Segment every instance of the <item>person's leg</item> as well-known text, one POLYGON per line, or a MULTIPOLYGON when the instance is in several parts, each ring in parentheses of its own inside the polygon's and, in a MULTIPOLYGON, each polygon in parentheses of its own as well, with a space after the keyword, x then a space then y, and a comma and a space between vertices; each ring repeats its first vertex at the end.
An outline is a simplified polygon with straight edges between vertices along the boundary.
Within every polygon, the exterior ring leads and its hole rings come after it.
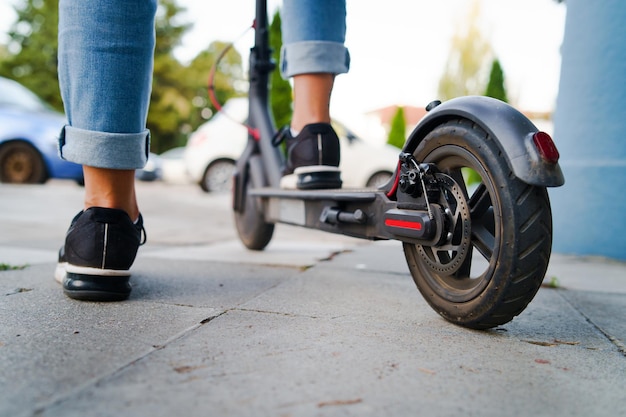
POLYGON ((350 61, 348 50, 344 45, 346 29, 346 7, 345 0, 284 0, 281 12, 282 22, 283 47, 281 53, 281 72, 284 77, 291 77, 301 74, 309 74, 326 73, 335 75, 348 72, 350 61))
POLYGON ((148 133, 145 127, 151 86, 153 52, 154 48, 154 16, 157 1, 135 0, 113 0, 104 2, 97 0, 61 0, 59 4, 59 80, 68 122, 61 139, 60 152, 63 158, 83 165, 85 174, 85 207, 98 206, 123 209, 134 219, 139 215, 134 190, 134 175, 131 171, 144 166, 148 155, 148 133))
POLYGON ((147 159, 149 147, 149 134, 145 127, 151 87, 153 54, 155 41, 154 18, 156 11, 156 0, 61 0, 59 4, 59 80, 68 122, 59 139, 59 153, 63 158, 83 165, 85 180, 84 210, 73 219, 60 254, 55 278, 63 283, 66 294, 73 298, 89 300, 116 300, 126 298, 131 290, 128 282, 129 272, 142 238, 142 221, 137 203, 134 182, 134 170, 143 167, 147 159))
POLYGON ((330 123, 330 101, 335 75, 328 73, 314 73, 310 74, 302 74, 294 76, 294 111, 291 122, 291 128, 295 131, 301 131, 307 125, 313 123, 330 123))
POLYGON ((344 45, 346 29, 346 7, 345 0, 285 0, 282 9, 283 37, 283 48, 281 52, 281 71, 284 77, 294 77, 294 113, 291 127, 295 130, 301 130, 307 123, 329 122, 329 106, 335 75, 348 72, 350 59, 348 52, 344 45))
POLYGON ((287 164, 284 171, 285 175, 280 185, 286 188, 337 188, 341 186, 341 179, 339 169, 340 153, 337 135, 330 125, 330 101, 335 75, 349 71, 349 54, 344 45, 345 37, 345 1, 327 0, 286 0, 283 5, 282 15, 284 44, 281 53, 281 71, 284 77, 293 77, 294 89, 294 111, 289 132, 285 133, 287 148, 287 164))

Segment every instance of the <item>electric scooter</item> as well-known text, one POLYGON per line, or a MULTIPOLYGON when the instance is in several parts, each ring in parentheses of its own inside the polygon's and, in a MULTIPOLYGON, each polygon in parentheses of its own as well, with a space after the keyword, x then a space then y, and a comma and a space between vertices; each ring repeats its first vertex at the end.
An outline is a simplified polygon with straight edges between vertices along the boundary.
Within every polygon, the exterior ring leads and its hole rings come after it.
POLYGON ((236 165, 233 192, 233 207, 238 235, 245 246, 252 250, 263 250, 271 240, 275 223, 284 223, 371 240, 398 240, 402 243, 408 267, 418 289, 433 309, 448 321, 473 329, 487 329, 507 323, 523 311, 541 286, 550 259, 552 240, 552 218, 547 188, 564 185, 564 177, 558 163, 559 153, 550 136, 540 131, 523 115, 511 106, 492 98, 475 96, 457 98, 443 103, 435 101, 427 105, 428 112, 409 136, 398 158, 396 171, 389 182, 376 189, 285 190, 279 186, 285 159, 282 149, 273 143, 276 132, 268 102, 269 75, 274 69, 268 42, 268 22, 266 0, 256 0, 255 43, 250 53, 249 80, 249 136, 247 145, 236 165))

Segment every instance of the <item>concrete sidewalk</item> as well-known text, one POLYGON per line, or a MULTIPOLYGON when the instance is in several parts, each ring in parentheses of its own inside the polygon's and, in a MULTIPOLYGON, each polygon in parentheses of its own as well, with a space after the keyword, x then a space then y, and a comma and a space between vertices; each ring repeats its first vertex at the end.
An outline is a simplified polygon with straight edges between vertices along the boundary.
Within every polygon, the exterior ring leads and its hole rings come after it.
POLYGON ((56 248, 80 199, 80 189, 54 184, 41 187, 0 187, 0 262, 30 266, 0 273, 0 416, 414 416, 623 416, 626 409, 626 264, 600 259, 553 255, 545 283, 557 282, 557 288, 543 287, 527 309, 510 323, 489 331, 471 331, 448 323, 427 305, 412 282, 399 242, 367 242, 281 226, 267 250, 256 254, 245 250, 233 235, 226 197, 209 197, 162 186, 141 186, 149 242, 141 251, 133 270, 131 299, 122 303, 85 303, 67 299, 52 278, 56 248), (210 237, 198 232, 210 226, 210 237))

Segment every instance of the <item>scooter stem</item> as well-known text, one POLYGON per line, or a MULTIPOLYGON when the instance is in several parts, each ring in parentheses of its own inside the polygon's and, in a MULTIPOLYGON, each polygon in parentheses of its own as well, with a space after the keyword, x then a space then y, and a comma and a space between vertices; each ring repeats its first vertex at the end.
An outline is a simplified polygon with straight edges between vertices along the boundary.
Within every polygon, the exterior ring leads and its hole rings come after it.
POLYGON ((269 76, 276 66, 271 57, 272 51, 269 45, 269 31, 266 0, 256 0, 255 44, 250 53, 249 72, 250 81, 249 94, 249 125, 258 130, 260 137, 258 142, 266 176, 265 181, 270 187, 279 187, 284 159, 278 148, 273 145, 271 140, 276 132, 269 104, 269 76))

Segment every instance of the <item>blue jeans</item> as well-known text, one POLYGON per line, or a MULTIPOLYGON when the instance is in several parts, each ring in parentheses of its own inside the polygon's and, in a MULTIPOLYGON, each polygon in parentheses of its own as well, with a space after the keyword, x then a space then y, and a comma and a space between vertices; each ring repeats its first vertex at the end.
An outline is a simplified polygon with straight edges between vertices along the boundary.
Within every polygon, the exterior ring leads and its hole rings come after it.
MULTIPOLYGON (((59 138, 59 154, 66 160, 93 167, 119 169, 140 169, 146 164, 149 150, 149 135, 146 124, 152 80, 153 56, 155 41, 154 24, 157 0, 59 0, 59 83, 68 121, 59 138)), ((349 67, 349 54, 344 45, 345 33, 345 0, 285 0, 282 9, 283 43, 281 73, 287 77, 307 73, 330 73, 337 74, 347 72, 349 67)))

